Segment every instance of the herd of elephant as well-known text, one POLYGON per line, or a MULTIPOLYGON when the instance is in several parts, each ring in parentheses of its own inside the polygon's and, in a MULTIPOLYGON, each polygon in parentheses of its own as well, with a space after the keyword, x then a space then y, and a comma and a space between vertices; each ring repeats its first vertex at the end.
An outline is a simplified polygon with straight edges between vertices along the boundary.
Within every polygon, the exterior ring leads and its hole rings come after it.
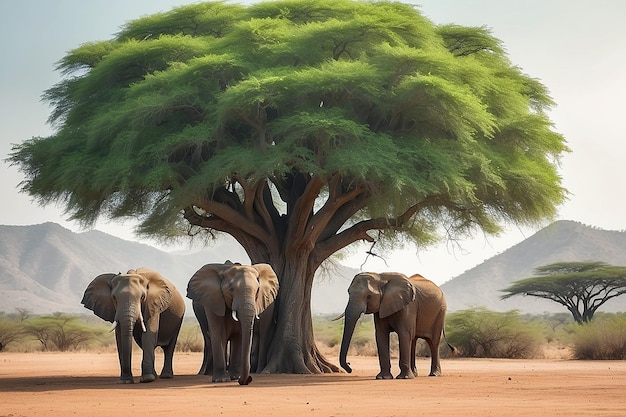
MULTIPOLYGON (((194 273, 188 284, 187 292, 204 338, 203 360, 199 373, 212 376, 212 382, 228 382, 236 379, 242 385, 248 385, 252 381, 251 372, 261 372, 264 367, 275 321, 275 302, 279 288, 279 279, 269 264, 242 265, 228 261, 222 264, 207 264, 194 273)), ((377 379, 392 379, 389 343, 391 331, 398 334, 400 374, 396 378, 412 378, 418 375, 415 363, 416 339, 424 338, 431 350, 431 376, 441 375, 439 348, 445 319, 446 303, 441 289, 432 282, 419 275, 408 277, 399 273, 360 273, 355 276, 348 290, 349 300, 344 313, 344 328, 339 360, 342 367, 348 372, 352 371, 346 359, 349 345, 357 322, 362 314, 373 314, 380 369, 377 379)), ((150 382, 157 379, 155 368, 155 347, 161 346, 165 356, 160 378, 170 378, 174 376, 172 364, 175 347, 185 311, 184 299, 172 283, 156 271, 142 267, 123 274, 108 273, 97 276, 86 289, 81 303, 101 318, 112 323, 111 331, 115 330, 120 369, 120 384, 134 383, 131 367, 132 337, 143 351, 140 382, 150 382)))

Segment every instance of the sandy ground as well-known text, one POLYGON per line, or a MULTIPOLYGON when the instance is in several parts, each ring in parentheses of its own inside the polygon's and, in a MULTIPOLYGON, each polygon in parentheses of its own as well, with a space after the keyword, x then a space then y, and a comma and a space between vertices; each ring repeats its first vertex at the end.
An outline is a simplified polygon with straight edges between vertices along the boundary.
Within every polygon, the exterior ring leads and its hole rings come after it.
MULTIPOLYGON (((442 364, 444 376, 437 378, 425 376, 429 367, 428 359, 418 359, 419 378, 411 380, 374 380, 378 367, 376 357, 349 357, 354 370, 353 374, 313 375, 255 375, 251 386, 240 386, 236 383, 213 384, 208 377, 195 375, 201 361, 201 354, 176 354, 175 361, 176 378, 169 380, 158 380, 149 384, 117 385, 119 372, 116 353, 0 353, 0 417, 39 416, 114 416, 136 410, 140 415, 185 416, 253 415, 258 416, 506 416, 626 416, 626 361, 523 360, 443 359, 442 364)), ((140 357, 135 355, 133 366, 137 380, 140 357)))

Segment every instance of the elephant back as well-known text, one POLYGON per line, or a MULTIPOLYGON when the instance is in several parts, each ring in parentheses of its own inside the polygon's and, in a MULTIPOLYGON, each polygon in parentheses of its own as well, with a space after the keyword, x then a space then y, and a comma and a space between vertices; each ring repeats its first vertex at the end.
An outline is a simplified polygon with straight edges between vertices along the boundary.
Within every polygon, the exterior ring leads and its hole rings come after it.
POLYGON ((421 274, 416 274, 409 277, 409 281, 412 283, 416 290, 416 300, 424 306, 429 305, 436 306, 436 308, 445 311, 447 306, 444 294, 440 287, 433 282, 425 278, 421 274))

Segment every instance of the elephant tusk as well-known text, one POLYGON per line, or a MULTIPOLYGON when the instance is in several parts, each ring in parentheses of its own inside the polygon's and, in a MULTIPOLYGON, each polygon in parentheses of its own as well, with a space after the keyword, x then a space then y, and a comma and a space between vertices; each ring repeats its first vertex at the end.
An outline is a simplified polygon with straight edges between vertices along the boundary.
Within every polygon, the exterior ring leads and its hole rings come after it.
POLYGON ((115 319, 109 331, 109 332, 113 332, 116 328, 118 323, 115 319))
POLYGON ((141 307, 139 310, 139 319, 141 326, 143 332, 145 333, 146 331, 146 327, 144 321, 143 314, 142 316, 141 307))
POLYGON ((232 319, 235 321, 239 321, 237 317, 237 314, 235 310, 233 310, 231 316, 232 314, 232 319))
POLYGON ((345 316, 345 312, 343 313, 342 313, 336 317, 330 320, 332 321, 336 321, 344 317, 345 316))

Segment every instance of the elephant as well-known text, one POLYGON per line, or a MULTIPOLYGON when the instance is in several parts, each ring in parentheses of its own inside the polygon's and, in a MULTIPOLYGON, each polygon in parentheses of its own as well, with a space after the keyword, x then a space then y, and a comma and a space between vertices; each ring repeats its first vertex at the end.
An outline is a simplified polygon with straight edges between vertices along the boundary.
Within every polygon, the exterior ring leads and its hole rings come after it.
MULTIPOLYGON (((348 373, 353 372, 346 359, 349 346, 356 324, 362 314, 374 314, 375 333, 380 369, 376 379, 392 379, 389 344, 391 331, 397 332, 399 343, 399 364, 400 372, 396 378, 401 379, 409 379, 417 376, 415 360, 417 338, 422 338, 427 341, 431 354, 430 376, 441 376, 439 345, 443 333, 447 305, 443 292, 437 285, 418 274, 407 278, 404 274, 392 272, 380 273, 365 272, 355 276, 348 289, 349 299, 344 313, 345 321, 340 353, 340 364, 348 373)), ((455 348, 448 344, 454 353, 455 348)))
POLYGON ((187 286, 187 297, 193 300, 192 305, 204 337, 204 348, 203 363, 199 373, 212 372, 212 382, 225 382, 237 379, 240 385, 248 385, 252 380, 251 373, 251 355, 254 321, 275 301, 279 287, 278 278, 269 264, 244 265, 228 263, 220 264, 206 264, 192 276, 187 286), (227 351, 227 346, 230 341, 230 356, 227 351))
POLYGON ((136 270, 130 270, 125 274, 104 273, 98 276, 87 286, 81 303, 99 317, 113 323, 111 331, 115 330, 116 341, 121 372, 118 384, 134 384, 131 367, 132 347, 131 334, 143 352, 140 382, 151 382, 157 379, 155 368, 155 347, 162 346, 164 353, 164 362, 160 378, 173 378, 173 354, 185 311, 185 301, 172 283, 157 272, 145 267, 141 267, 136 270))

